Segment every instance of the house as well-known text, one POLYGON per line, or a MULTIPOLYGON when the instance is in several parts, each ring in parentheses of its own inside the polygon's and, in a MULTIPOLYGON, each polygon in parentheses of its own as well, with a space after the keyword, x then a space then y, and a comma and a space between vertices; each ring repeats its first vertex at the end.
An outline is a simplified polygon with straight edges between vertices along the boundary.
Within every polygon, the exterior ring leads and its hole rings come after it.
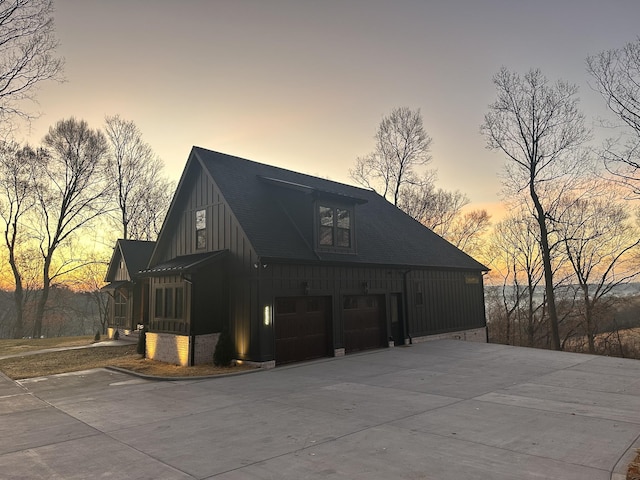
POLYGON ((135 274, 145 279, 149 292, 149 332, 147 336, 147 357, 184 365, 210 362, 219 332, 228 328, 239 361, 276 365, 426 340, 442 336, 487 341, 482 277, 487 268, 420 224, 374 192, 196 147, 190 154, 161 231, 147 266, 135 274))
POLYGON ((156 242, 118 239, 116 243, 107 271, 105 281, 109 283, 102 289, 108 292, 110 296, 109 307, 108 333, 111 338, 116 330, 121 331, 125 334, 137 329, 137 325, 146 325, 149 321, 148 301, 149 297, 148 282, 138 274, 147 266, 156 242))

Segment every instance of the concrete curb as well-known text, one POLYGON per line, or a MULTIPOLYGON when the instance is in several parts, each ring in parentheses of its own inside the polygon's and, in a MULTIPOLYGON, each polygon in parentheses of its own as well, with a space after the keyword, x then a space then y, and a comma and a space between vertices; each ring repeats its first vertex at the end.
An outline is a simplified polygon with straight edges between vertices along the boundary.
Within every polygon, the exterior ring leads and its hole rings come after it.
POLYGON ((207 380, 219 378, 223 378, 237 376, 262 371, 266 371, 267 369, 258 368, 236 372, 220 374, 216 374, 200 376, 181 376, 177 377, 149 375, 116 366, 106 366, 105 369, 122 373, 148 380, 163 381, 178 381, 201 380, 207 380))
POLYGON ((622 455, 614 467, 611 476, 611 480, 627 480, 627 473, 629 466, 635 458, 640 447, 640 436, 635 439, 635 440, 629 447, 626 452, 622 455))

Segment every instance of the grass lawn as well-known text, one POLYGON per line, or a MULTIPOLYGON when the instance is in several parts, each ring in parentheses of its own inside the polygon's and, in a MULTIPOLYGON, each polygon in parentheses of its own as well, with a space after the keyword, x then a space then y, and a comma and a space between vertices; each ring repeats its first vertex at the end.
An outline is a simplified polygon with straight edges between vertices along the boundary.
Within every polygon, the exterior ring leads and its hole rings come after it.
MULTIPOLYGON (((136 352, 136 344, 111 346, 103 344, 99 346, 55 352, 33 354, 4 359, 0 359, 0 371, 14 380, 37 377, 110 366, 114 366, 151 376, 178 377, 206 376, 233 373, 254 368, 248 366, 216 367, 212 364, 189 367, 176 366, 143 358, 136 352)), ((88 337, 66 337, 43 339, 0 340, 0 356, 24 353, 37 350, 64 347, 87 346, 93 344, 93 336, 88 337)))

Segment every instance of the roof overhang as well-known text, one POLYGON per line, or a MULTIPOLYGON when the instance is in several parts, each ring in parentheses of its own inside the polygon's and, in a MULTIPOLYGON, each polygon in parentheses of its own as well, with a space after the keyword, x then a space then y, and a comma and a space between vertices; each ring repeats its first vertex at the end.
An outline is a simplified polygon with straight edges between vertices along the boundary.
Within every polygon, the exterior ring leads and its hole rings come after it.
POLYGON ((176 275, 193 272, 205 266, 223 259, 228 254, 228 250, 219 250, 219 251, 175 257, 175 258, 138 272, 140 276, 176 275))
POLYGON ((117 290, 123 287, 127 287, 132 284, 131 283, 130 281, 113 281, 106 285, 101 288, 100 290, 106 291, 113 290, 117 290))

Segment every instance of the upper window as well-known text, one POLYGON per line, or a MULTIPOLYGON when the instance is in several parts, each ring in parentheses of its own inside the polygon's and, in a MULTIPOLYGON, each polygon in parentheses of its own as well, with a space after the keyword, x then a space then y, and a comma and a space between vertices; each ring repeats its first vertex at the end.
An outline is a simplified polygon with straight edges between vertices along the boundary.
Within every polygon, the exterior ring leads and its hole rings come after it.
POLYGON ((351 211, 347 208, 319 205, 318 210, 318 217, 319 221, 318 230, 318 243, 320 247, 329 247, 348 248, 352 248, 352 226, 351 211))
POLYGON ((195 223, 196 231, 196 249, 205 249, 207 245, 206 244, 206 209, 195 211, 196 215, 195 223))

